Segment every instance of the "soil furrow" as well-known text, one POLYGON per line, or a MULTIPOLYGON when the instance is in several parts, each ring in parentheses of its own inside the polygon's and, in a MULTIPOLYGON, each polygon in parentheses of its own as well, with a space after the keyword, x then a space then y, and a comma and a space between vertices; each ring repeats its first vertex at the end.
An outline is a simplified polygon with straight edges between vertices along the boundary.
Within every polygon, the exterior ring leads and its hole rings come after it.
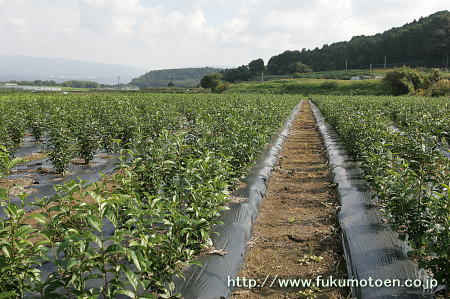
POLYGON ((335 278, 346 278, 346 273, 340 235, 336 214, 339 207, 337 197, 331 179, 331 174, 327 164, 326 154, 309 103, 304 101, 299 115, 294 122, 287 139, 284 145, 268 186, 268 192, 262 204, 258 218, 253 228, 252 238, 249 242, 243 268, 239 274, 239 278, 256 279, 259 286, 268 278, 264 287, 251 288, 237 287, 231 298, 345 298, 349 294, 347 289, 324 287, 291 288, 279 287, 279 278, 299 278, 316 280, 317 276, 327 277, 331 275, 335 278))

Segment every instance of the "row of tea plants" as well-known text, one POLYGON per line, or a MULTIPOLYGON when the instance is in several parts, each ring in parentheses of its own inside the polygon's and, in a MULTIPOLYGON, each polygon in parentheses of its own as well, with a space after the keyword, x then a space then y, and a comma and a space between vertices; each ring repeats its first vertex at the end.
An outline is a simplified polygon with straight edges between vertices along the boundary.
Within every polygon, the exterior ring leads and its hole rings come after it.
POLYGON ((326 119, 335 129, 344 142, 349 153, 357 160, 362 162, 362 167, 376 194, 393 229, 398 232, 401 239, 407 241, 412 248, 411 255, 419 261, 419 266, 431 270, 440 283, 448 285, 450 280, 450 258, 449 254, 450 242, 450 160, 443 156, 439 149, 448 137, 450 115, 449 110, 450 102, 448 98, 432 99, 429 107, 421 97, 402 98, 386 97, 360 97, 312 96, 312 101, 316 104, 326 119), (392 124, 399 120, 404 132, 392 129, 392 124))
MULTIPOLYGON (((27 202, 26 194, 21 195, 21 205, 13 204, 7 190, 0 190, 1 213, 6 215, 0 226, 0 297, 83 298, 114 298, 121 296, 132 298, 149 298, 174 296, 173 275, 180 275, 186 263, 195 263, 195 256, 211 247, 211 227, 216 224, 218 214, 226 205, 229 193, 254 162, 273 134, 277 132, 298 101, 297 97, 212 95, 204 96, 142 95, 118 97, 109 95, 96 96, 73 96, 61 99, 54 96, 31 97, 23 96, 7 100, 32 106, 35 112, 46 118, 41 136, 49 135, 49 145, 58 146, 51 138, 70 139, 76 134, 77 143, 82 139, 110 143, 111 148, 120 148, 121 164, 113 174, 90 186, 75 181, 56 187, 57 195, 40 199, 33 203, 38 209, 26 214, 27 202), (126 143, 122 144, 126 134, 128 138, 126 143)), ((25 124, 26 129, 33 129, 25 124)))
POLYGON ((448 147, 450 143, 450 135, 449 131, 450 125, 450 102, 448 98, 434 98, 414 96, 407 96, 403 97, 381 97, 378 101, 383 106, 383 112, 388 116, 400 127, 407 132, 414 131, 430 135, 430 137, 443 145, 443 146, 448 147))
POLYGON ((253 147, 259 148, 260 144, 252 145, 245 149, 246 143, 241 144, 236 135, 260 143, 262 139, 253 138, 253 135, 267 136, 267 130, 271 131, 273 121, 279 121, 279 115, 286 115, 286 108, 276 103, 284 103, 280 96, 268 96, 172 95, 135 94, 122 96, 105 94, 81 95, 23 95, 0 97, 0 143, 12 153, 19 146, 26 134, 32 135, 35 141, 43 141, 49 158, 53 164, 56 172, 64 173, 74 158, 82 158, 85 164, 91 162, 99 151, 116 152, 121 148, 134 148, 161 134, 163 128, 172 132, 195 130, 197 135, 214 136, 209 142, 221 146, 217 139, 222 140, 234 148, 230 154, 235 158, 237 166, 254 154, 253 147))

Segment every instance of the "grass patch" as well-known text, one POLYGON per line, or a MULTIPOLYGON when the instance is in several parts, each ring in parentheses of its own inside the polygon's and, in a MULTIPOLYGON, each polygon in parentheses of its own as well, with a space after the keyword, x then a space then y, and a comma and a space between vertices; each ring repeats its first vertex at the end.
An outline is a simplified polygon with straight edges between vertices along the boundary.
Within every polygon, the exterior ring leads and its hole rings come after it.
POLYGON ((308 95, 313 94, 336 95, 390 95, 390 88, 383 82, 380 80, 357 80, 353 81, 347 80, 335 80, 323 79, 303 78, 301 79, 282 79, 261 83, 244 83, 232 84, 226 93, 247 93, 270 94, 295 94, 308 95))

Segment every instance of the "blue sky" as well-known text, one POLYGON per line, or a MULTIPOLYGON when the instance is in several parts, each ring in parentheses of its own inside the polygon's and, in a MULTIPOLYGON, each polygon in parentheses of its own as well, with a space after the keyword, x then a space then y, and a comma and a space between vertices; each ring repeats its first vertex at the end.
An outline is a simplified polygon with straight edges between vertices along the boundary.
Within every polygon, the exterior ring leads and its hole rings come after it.
POLYGON ((21 55, 62 58, 129 65, 149 69, 200 66, 235 66, 247 63, 253 59, 262 58, 266 61, 272 56, 288 49, 312 48, 348 39, 355 35, 371 35, 450 7, 447 0, 295 0, 85 0, 0 0, 0 55, 21 55))

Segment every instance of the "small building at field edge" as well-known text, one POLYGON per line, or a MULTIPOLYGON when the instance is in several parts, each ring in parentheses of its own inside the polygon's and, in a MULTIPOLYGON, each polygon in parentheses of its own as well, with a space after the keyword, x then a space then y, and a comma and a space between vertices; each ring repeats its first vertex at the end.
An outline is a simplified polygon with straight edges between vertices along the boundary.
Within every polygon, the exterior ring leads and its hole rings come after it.
POLYGON ((26 90, 45 91, 60 91, 63 90, 59 87, 52 87, 34 86, 24 86, 16 85, 18 84, 12 85, 11 83, 7 83, 3 86, 0 86, 1 89, 13 89, 26 90))

